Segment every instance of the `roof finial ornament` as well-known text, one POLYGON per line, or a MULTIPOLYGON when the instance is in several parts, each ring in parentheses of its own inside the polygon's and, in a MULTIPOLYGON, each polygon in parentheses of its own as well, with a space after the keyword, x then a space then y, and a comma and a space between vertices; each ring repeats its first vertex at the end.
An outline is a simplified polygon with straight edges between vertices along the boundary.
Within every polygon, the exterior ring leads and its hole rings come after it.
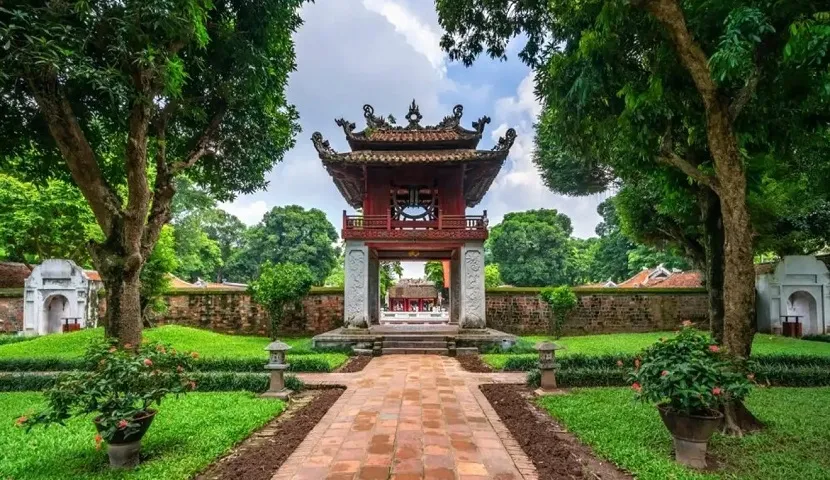
POLYGON ((504 137, 499 138, 497 145, 494 146, 492 150, 495 151, 505 151, 509 150, 512 146, 515 140, 516 136, 516 132, 513 128, 509 128, 506 132, 504 137))
POLYGON ((491 119, 485 115, 480 118, 472 123, 472 125, 477 134, 477 135, 481 136, 486 125, 490 123, 491 119))
POLYGON ((334 120, 338 126, 342 127, 347 137, 352 136, 352 132, 356 127, 355 123, 351 123, 343 118, 339 118, 334 120))
POLYGON ((436 128, 446 129, 451 130, 459 126, 460 126, 460 120, 463 114, 463 106, 459 104, 453 108, 453 114, 448 116, 444 117, 440 123, 436 125, 436 128))
POLYGON ((406 117, 409 122, 408 128, 413 129, 419 129, 422 127, 418 124, 422 118, 422 116, 419 111, 419 108, 414 99, 413 99, 406 117))
POLYGON ((319 132, 314 132, 311 137, 312 142, 315 148, 319 154, 336 154, 337 152, 332 148, 327 140, 324 140, 322 134, 319 132))
POLYGON ((380 128, 390 128, 390 125, 386 119, 374 115, 374 108, 368 104, 363 105, 364 116, 368 127, 373 129, 380 128))

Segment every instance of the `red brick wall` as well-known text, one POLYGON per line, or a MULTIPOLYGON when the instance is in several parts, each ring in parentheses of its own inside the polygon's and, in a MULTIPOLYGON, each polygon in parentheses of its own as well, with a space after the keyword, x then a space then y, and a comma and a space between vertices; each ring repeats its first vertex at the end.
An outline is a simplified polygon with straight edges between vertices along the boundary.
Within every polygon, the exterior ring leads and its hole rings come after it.
MULTIPOLYGON (((563 334, 569 335, 628 332, 641 332, 676 329, 683 320, 690 320, 696 323, 708 323, 708 304, 706 291, 671 293, 625 293, 621 294, 577 293, 579 302, 576 308, 570 313, 563 326, 563 334)), ((486 296, 486 319, 488 327, 510 333, 520 334, 543 333, 549 328, 550 310, 546 303, 540 300, 537 292, 488 292, 486 296)))
MULTIPOLYGON (((242 292, 222 292, 210 291, 206 293, 175 294, 167 296, 168 309, 157 324, 176 324, 202 328, 224 333, 259 335, 268 335, 269 318, 266 311, 252 300, 249 294, 242 292)), ((343 316, 343 293, 336 292, 314 292, 304 299, 302 312, 289 307, 282 321, 282 333, 317 334, 342 326, 343 316)))
POLYGON ((10 297, 0 296, 0 332, 14 332, 23 330, 23 300, 22 296, 18 297, 10 297))

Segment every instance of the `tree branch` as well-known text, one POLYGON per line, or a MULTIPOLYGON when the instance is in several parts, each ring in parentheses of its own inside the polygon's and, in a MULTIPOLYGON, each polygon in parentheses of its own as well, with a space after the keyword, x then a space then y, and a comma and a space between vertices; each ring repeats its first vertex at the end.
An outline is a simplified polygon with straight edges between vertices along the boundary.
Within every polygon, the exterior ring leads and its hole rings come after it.
POLYGON ((141 255, 145 260, 149 258, 156 244, 163 226, 170 221, 172 200, 175 193, 174 177, 168 166, 166 158, 166 132, 168 116, 162 115, 158 122, 153 123, 156 129, 156 150, 155 154, 156 176, 152 202, 141 242, 141 255))
POLYGON ((59 82, 55 71, 48 71, 36 76, 31 76, 27 79, 39 108, 44 117, 52 137, 55 141, 77 186, 89 203, 99 225, 107 237, 111 235, 115 219, 122 216, 122 204, 120 199, 103 177, 94 152, 88 142, 69 101, 59 82))
POLYGON ((739 91, 729 108, 729 114, 732 121, 734 122, 751 99, 755 93, 760 77, 760 72, 756 65, 743 88, 739 91))
POLYGON ((658 157, 659 161, 668 165, 674 166, 693 179, 710 188, 717 193, 719 192, 719 186, 717 178, 703 172, 690 162, 671 151, 663 151, 658 157))
POLYGON ((125 162, 127 179, 128 197, 124 226, 124 245, 127 256, 125 267, 128 271, 140 267, 145 259, 132 257, 140 255, 145 225, 150 199, 150 194, 147 176, 147 139, 152 104, 150 100, 150 80, 143 72, 139 71, 133 75, 137 94, 128 119, 128 133, 125 162))
POLYGON ((177 162, 172 166, 171 172, 173 176, 188 168, 192 167, 196 162, 206 154, 211 152, 210 147, 225 115, 227 111, 227 104, 223 102, 218 107, 211 120, 202 133, 197 139, 193 147, 183 161, 177 162))

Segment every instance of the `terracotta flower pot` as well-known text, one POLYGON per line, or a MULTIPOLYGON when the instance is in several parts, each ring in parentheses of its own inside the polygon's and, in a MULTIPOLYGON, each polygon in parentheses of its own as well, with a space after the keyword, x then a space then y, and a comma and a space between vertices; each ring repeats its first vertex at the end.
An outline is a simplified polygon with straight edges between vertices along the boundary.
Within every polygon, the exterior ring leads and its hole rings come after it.
MULTIPOLYGON (((156 410, 148 409, 143 416, 138 416, 132 420, 140 425, 138 430, 126 434, 125 430, 120 429, 115 432, 112 439, 108 441, 108 454, 110 462, 110 466, 114 468, 133 468, 138 465, 141 444, 141 440, 149 428, 156 414, 156 410)), ((97 431, 100 433, 104 430, 99 422, 99 418, 95 418, 94 423, 97 431)))
POLYGON ((723 419, 723 413, 713 411, 709 416, 699 415, 687 415, 679 413, 665 406, 658 406, 658 410, 664 424, 673 436, 676 462, 695 468, 702 469, 706 467, 706 453, 709 441, 714 433, 720 429, 723 419))

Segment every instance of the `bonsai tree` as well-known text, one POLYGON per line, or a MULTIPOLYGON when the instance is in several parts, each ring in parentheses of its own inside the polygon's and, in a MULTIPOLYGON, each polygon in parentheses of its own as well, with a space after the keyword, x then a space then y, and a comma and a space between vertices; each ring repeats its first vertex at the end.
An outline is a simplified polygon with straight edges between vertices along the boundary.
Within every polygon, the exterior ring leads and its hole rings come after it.
POLYGON ((196 389, 196 383, 188 376, 192 358, 197 358, 199 354, 181 352, 159 343, 144 343, 134 350, 132 345, 117 346, 117 339, 112 339, 94 343, 85 354, 85 369, 61 375, 53 387, 45 392, 47 404, 46 409, 31 416, 20 417, 16 423, 29 429, 37 425, 62 424, 71 417, 95 414, 93 421, 97 430, 96 443, 106 442, 110 444, 109 452, 111 465, 115 467, 131 467, 137 465, 141 439, 149 427, 157 411, 154 407, 161 404, 163 398, 170 394, 178 395, 196 389), (121 449, 112 447, 125 446, 121 449))
POLYGON ((645 349, 635 361, 635 368, 630 376, 638 400, 656 405, 665 424, 675 438, 676 459, 680 462, 698 468, 706 467, 705 454, 707 441, 721 424, 724 409, 732 403, 741 401, 751 392, 753 374, 747 375, 739 364, 726 355, 710 336, 693 328, 691 322, 685 321, 680 333, 674 338, 664 339, 645 349))
POLYGON ((267 262, 261 266, 261 273, 258 279, 251 284, 250 289, 254 300, 263 306, 268 311, 270 318, 270 337, 275 339, 283 317, 285 306, 292 303, 296 304, 307 295, 316 280, 308 266, 291 263, 281 263, 273 264, 267 262))
POLYGON ((540 297, 547 303, 551 310, 552 314, 551 330, 555 338, 561 337, 562 326, 569 312, 575 308, 578 302, 577 297, 569 286, 561 286, 557 287, 545 287, 540 293, 540 297))

